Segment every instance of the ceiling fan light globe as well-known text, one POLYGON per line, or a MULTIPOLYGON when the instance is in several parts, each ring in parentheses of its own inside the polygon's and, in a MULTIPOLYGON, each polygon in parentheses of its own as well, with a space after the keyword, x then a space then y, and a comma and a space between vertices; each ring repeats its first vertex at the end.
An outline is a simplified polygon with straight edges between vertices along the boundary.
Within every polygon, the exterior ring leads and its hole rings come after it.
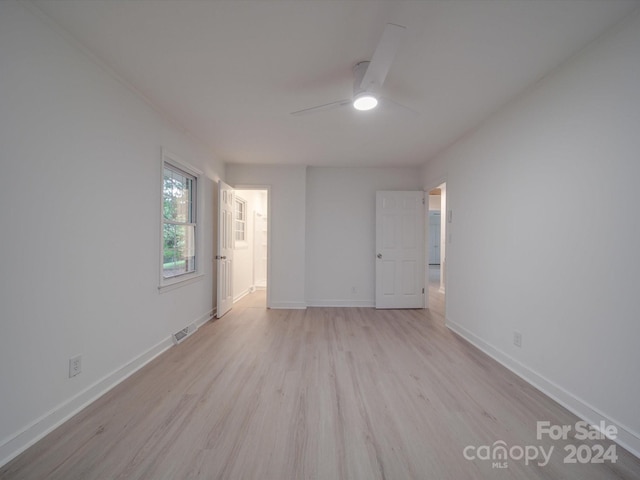
POLYGON ((378 103, 378 101, 376 97, 368 93, 363 94, 359 95, 354 99, 353 104, 354 108, 361 111, 365 111, 370 110, 376 107, 378 103))

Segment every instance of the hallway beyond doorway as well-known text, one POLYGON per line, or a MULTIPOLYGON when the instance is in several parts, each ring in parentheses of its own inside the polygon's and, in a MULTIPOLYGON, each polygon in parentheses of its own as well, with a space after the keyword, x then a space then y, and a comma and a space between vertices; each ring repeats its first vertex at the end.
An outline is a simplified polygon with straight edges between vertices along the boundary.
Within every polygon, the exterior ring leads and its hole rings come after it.
POLYGON ((267 309, 266 298, 266 289, 257 289, 252 292, 247 294, 241 298, 236 301, 233 308, 237 309, 256 308, 267 309))

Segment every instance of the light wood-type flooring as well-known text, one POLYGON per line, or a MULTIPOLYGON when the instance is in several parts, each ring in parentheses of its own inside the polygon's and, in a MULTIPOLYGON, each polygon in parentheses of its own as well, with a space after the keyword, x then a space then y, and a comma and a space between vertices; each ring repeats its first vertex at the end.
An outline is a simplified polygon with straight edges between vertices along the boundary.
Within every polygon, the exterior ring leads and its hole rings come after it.
POLYGON ((581 479, 640 478, 640 461, 618 446, 616 464, 563 464, 565 444, 585 442, 536 440, 536 420, 547 420, 556 425, 573 425, 579 419, 448 330, 440 313, 443 303, 436 289, 431 291, 433 310, 378 311, 370 308, 313 308, 302 310, 265 310, 263 291, 244 298, 224 318, 207 323, 179 346, 172 348, 1 469, 0 479, 90 480, 95 479, 229 479, 238 480, 373 479, 581 479), (463 453, 466 446, 493 445, 501 440, 508 446, 554 446, 548 466, 511 459, 503 469, 493 468, 490 460, 466 460, 463 453))

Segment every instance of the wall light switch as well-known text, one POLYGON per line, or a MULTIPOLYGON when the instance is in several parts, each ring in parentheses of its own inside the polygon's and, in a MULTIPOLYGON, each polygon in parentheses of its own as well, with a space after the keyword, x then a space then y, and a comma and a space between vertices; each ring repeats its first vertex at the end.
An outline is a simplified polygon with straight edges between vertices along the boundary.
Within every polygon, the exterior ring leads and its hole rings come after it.
POLYGON ((81 373, 81 355, 79 355, 74 357, 69 360, 69 378, 71 378, 81 373))
POLYGON ((514 332, 513 338, 513 342, 516 347, 522 347, 522 337, 521 333, 518 332, 514 332))

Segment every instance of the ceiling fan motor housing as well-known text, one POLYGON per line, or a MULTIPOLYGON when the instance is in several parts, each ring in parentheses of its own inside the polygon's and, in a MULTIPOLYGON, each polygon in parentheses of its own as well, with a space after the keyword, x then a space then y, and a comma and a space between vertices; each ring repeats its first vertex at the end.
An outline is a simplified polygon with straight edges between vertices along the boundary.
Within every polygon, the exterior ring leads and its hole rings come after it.
POLYGON ((369 85, 362 85, 362 81, 365 74, 370 63, 369 61, 364 61, 354 65, 354 83, 353 106, 356 110, 367 111, 375 108, 378 103, 377 97, 373 91, 373 84, 369 85))

